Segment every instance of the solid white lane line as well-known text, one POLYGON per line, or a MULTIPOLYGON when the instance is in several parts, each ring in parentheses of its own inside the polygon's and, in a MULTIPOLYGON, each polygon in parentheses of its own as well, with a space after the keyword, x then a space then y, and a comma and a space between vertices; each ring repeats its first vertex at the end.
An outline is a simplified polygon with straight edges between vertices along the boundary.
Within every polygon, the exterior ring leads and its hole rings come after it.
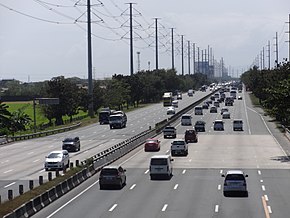
POLYGON ((11 170, 5 171, 4 174, 8 173, 14 170, 12 168, 11 170))
POLYGON ((33 161, 33 163, 37 162, 41 159, 37 159, 33 161))
POLYGON ((45 169, 43 169, 39 171, 40 173, 45 172, 45 169))
POLYGON ((165 204, 162 209, 163 213, 165 211, 168 206, 168 204, 165 204))
POLYGON ((114 204, 109 210, 109 212, 112 212, 117 206, 117 204, 114 204))
POLYGON ((182 172, 182 174, 185 174, 186 170, 185 168, 182 172))
POLYGON ((269 201, 269 199, 267 195, 264 195, 265 200, 268 201, 269 201))
POLYGON ((270 206, 269 206, 267 206, 269 214, 270 213, 271 215, 272 211, 270 206))
POLYGON ((261 171, 259 170, 258 169, 258 174, 261 175, 261 171))
POLYGON ((266 186, 262 185, 262 190, 265 191, 265 187, 266 186))
POLYGON ((215 212, 217 213, 219 209, 219 205, 215 205, 215 212))
POLYGON ((35 152, 29 152, 28 155, 30 155, 34 153, 35 152))
POLYGON ((136 185, 137 184, 133 184, 130 188, 130 190, 134 189, 136 185))
POLYGON ((149 169, 148 169, 143 173, 146 174, 149 172, 149 169))
POLYGON ((87 153, 89 151, 87 150, 82 153, 87 153))
POLYGON ((218 190, 221 190, 221 184, 218 185, 218 190))
POLYGON ((5 186, 3 187, 6 188, 7 188, 15 184, 17 182, 13 182, 9 184, 5 186))
POLYGON ((174 191, 175 190, 177 189, 179 185, 177 183, 174 187, 174 191))

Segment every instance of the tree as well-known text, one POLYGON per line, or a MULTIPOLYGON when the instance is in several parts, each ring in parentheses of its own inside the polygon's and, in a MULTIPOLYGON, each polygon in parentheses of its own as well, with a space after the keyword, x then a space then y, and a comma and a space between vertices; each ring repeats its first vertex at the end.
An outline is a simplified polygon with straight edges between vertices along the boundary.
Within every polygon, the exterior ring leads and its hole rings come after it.
POLYGON ((6 128, 10 126, 10 118, 11 114, 8 110, 9 106, 8 106, 2 102, 0 100, 0 129, 1 131, 6 128))
POLYGON ((23 109, 20 108, 12 113, 10 117, 10 125, 9 130, 12 132, 13 136, 15 132, 21 131, 25 131, 26 130, 26 126, 33 120, 28 115, 24 113, 23 109))

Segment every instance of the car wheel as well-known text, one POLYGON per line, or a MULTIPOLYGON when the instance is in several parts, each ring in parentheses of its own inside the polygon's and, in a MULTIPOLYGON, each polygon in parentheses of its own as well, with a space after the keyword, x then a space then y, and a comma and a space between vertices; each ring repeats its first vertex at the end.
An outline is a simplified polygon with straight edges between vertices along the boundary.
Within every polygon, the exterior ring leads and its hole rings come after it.
POLYGON ((99 184, 101 185, 99 186, 100 190, 103 190, 104 189, 104 185, 99 184))
POLYGON ((224 191, 223 193, 225 197, 228 197, 228 192, 224 191))
POLYGON ((248 197, 248 191, 245 191, 244 193, 244 197, 248 197))
POLYGON ((122 189, 123 185, 122 181, 121 180, 119 184, 119 189, 122 189))

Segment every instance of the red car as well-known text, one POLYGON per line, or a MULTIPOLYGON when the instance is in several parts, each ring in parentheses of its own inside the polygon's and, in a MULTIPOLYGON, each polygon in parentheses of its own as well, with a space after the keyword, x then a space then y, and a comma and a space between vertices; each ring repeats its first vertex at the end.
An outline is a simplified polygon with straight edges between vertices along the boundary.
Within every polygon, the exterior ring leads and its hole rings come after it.
POLYGON ((144 150, 147 151, 159 151, 160 149, 160 142, 159 140, 154 138, 149 138, 151 139, 147 139, 145 143, 144 150))
POLYGON ((191 142, 198 142, 198 138, 197 133, 195 130, 191 129, 189 130, 188 128, 185 132, 185 139, 186 143, 191 142))

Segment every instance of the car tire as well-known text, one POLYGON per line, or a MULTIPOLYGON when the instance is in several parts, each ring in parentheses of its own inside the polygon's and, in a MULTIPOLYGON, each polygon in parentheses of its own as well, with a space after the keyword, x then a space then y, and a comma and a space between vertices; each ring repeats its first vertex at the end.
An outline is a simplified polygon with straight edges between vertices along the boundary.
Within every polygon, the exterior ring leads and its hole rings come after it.
POLYGON ((223 193, 225 197, 228 197, 228 192, 224 191, 223 193))
POLYGON ((101 189, 99 190, 104 190, 104 185, 101 185, 101 183, 99 187, 101 189))
POLYGON ((123 188, 123 184, 121 180, 118 186, 119 186, 119 189, 122 189, 123 188))

